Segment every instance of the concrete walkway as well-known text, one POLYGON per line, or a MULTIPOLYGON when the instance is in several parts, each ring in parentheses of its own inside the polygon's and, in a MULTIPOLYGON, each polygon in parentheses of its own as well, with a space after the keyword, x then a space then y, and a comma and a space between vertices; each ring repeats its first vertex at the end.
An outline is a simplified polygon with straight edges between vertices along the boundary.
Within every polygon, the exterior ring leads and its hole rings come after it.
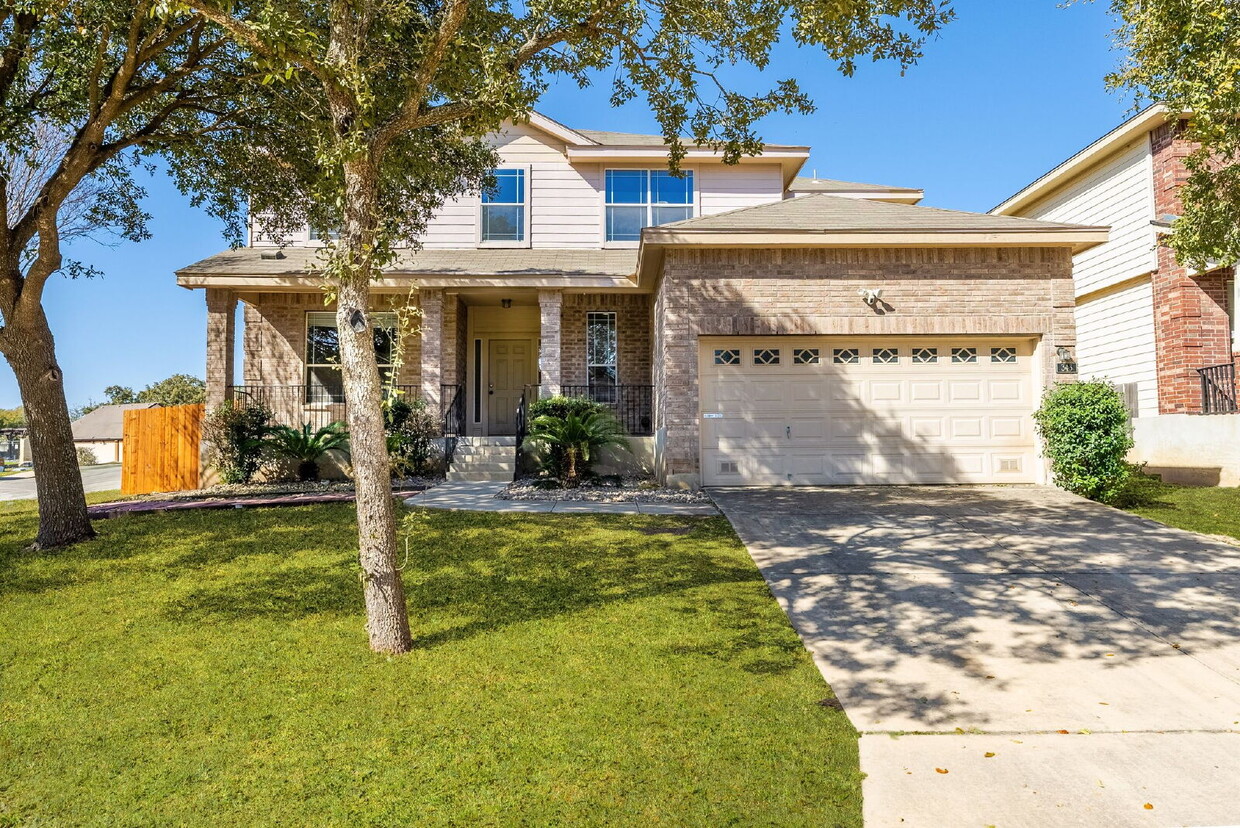
POLYGON ((537 501, 503 500, 494 497, 508 485, 503 482, 445 482, 423 493, 405 500, 406 505, 436 509, 499 512, 645 514, 710 516, 720 514, 714 505, 700 503, 614 503, 583 501, 537 501))
POLYGON ((883 489, 712 490, 862 736, 866 823, 870 826, 1240 825, 1240 548, 1142 519, 1044 487, 911 487, 883 489))

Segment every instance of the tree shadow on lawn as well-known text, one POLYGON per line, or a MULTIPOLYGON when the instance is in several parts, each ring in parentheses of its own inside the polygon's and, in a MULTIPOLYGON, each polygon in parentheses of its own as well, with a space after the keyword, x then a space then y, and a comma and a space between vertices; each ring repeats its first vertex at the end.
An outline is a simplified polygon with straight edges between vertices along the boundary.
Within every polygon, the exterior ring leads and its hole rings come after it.
MULTIPOLYGON (((415 639, 416 648, 432 648, 529 621, 569 615, 615 603, 678 595, 665 610, 687 614, 711 613, 707 627, 720 629, 720 637, 681 647, 674 652, 729 661, 751 672, 776 672, 795 668, 801 647, 774 604, 761 577, 737 544, 728 524, 720 518, 502 515, 416 511, 405 518, 399 537, 402 571, 413 628, 427 631, 415 639), (684 594, 701 587, 730 584, 740 587, 708 603, 684 594)), ((165 614, 174 620, 191 623, 264 618, 287 620, 327 614, 361 619, 363 612, 357 565, 350 545, 339 545, 339 563, 324 563, 320 554, 312 565, 296 554, 256 574, 243 573, 224 582, 199 586, 166 605, 165 614)), ((183 555, 181 565, 202 565, 202 559, 183 555)))

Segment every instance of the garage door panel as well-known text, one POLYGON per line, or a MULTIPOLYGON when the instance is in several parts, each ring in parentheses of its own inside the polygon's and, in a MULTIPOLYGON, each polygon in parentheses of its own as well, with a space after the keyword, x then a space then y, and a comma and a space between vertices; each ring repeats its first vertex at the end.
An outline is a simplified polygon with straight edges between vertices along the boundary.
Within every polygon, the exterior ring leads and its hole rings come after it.
POLYGON ((723 418, 703 420, 703 480, 710 485, 1033 482, 1039 469, 1031 416, 1036 387, 1032 375, 1032 344, 1001 338, 917 338, 917 343, 876 337, 748 337, 712 347, 741 348, 741 364, 713 367, 707 349, 702 362, 702 408, 723 418), (779 364, 758 364, 752 356, 762 349, 780 350, 779 364), (913 362, 913 346, 937 350, 939 360, 913 362), (820 362, 795 362, 794 355, 802 348, 819 350, 820 362), (992 361, 992 348, 1012 348, 1016 362, 992 361), (856 354, 857 362, 834 363, 836 349, 856 354), (973 362, 953 361, 952 354, 963 348, 976 355, 973 362))

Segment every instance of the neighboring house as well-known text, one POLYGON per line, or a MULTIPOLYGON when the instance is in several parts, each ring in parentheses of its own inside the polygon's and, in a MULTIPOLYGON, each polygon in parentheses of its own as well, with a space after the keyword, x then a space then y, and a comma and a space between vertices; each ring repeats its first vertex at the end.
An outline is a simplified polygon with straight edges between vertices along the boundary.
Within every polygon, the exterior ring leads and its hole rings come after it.
MULTIPOLYGON (((582 394, 612 405, 662 480, 681 485, 961 482, 1030 482, 1045 479, 1030 415, 1042 388, 1056 379, 1058 349, 1075 347, 1071 257, 1107 240, 1107 229, 919 207, 921 191, 797 177, 809 148, 768 144, 762 154, 728 166, 712 148, 689 147, 680 179, 665 172, 666 148, 658 136, 575 130, 537 115, 496 135, 499 186, 493 197, 466 197, 445 206, 426 232, 420 250, 404 250, 377 282, 369 315, 380 363, 392 382, 442 410, 446 431, 512 446, 523 404, 537 394, 582 394), (410 304, 421 310, 412 330, 398 336, 394 309, 410 304)), ((321 242, 303 234, 279 250, 255 231, 251 247, 225 252, 177 271, 180 286, 206 289, 208 406, 228 398, 263 399, 288 423, 343 415, 334 313, 312 268, 321 242), (244 368, 233 374, 236 302, 244 305, 244 368)))
POLYGON ((1134 415, 1135 458, 1175 481, 1240 485, 1240 414, 1236 413, 1235 355, 1240 349, 1237 327, 1237 288, 1233 268, 1220 268, 1201 273, 1180 266, 1160 238, 1180 211, 1179 188, 1187 175, 1183 159, 1196 148, 1182 137, 1183 123, 1161 106, 1151 106, 997 206, 992 214, 1044 220, 1109 225, 1112 230, 1109 242, 1077 254, 1074 261, 1079 370, 1083 377, 1105 377, 1124 390, 1134 415))
POLYGON ((100 405, 71 423, 71 427, 76 448, 90 450, 98 463, 121 463, 123 456, 123 425, 124 411, 159 407, 160 403, 133 403, 126 404, 100 405))

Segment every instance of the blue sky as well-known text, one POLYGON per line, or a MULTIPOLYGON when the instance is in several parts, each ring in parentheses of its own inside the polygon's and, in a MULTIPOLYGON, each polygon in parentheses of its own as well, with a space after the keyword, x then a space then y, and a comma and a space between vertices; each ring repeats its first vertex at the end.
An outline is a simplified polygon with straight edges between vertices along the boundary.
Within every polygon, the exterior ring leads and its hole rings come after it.
MULTIPOLYGON (((1103 78, 1120 57, 1111 47, 1112 22, 1102 2, 1061 5, 1054 0, 957 0, 958 19, 927 47, 924 60, 903 77, 890 66, 864 64, 853 78, 844 78, 814 49, 781 48, 768 72, 771 77, 796 76, 819 108, 810 116, 769 117, 762 125, 762 136, 770 142, 812 145, 814 152, 804 171, 826 177, 925 188, 927 205, 983 212, 1125 119, 1132 101, 1106 91, 1103 78)), ((54 276, 45 296, 71 407, 103 396, 102 389, 115 383, 140 388, 176 372, 204 375, 205 303, 203 294, 176 287, 173 270, 219 251, 224 246, 218 224, 193 207, 160 177, 148 182, 152 240, 109 248, 90 242, 79 243, 69 255, 96 265, 105 277, 75 282, 54 276)), ((648 111, 636 102, 616 111, 608 106, 605 88, 581 90, 567 83, 548 92, 538 109, 573 127, 642 132, 658 131, 648 111)), ((0 408, 20 404, 16 383, 7 364, 0 364, 0 408)), ((735 82, 759 81, 752 72, 731 77, 735 82)))

